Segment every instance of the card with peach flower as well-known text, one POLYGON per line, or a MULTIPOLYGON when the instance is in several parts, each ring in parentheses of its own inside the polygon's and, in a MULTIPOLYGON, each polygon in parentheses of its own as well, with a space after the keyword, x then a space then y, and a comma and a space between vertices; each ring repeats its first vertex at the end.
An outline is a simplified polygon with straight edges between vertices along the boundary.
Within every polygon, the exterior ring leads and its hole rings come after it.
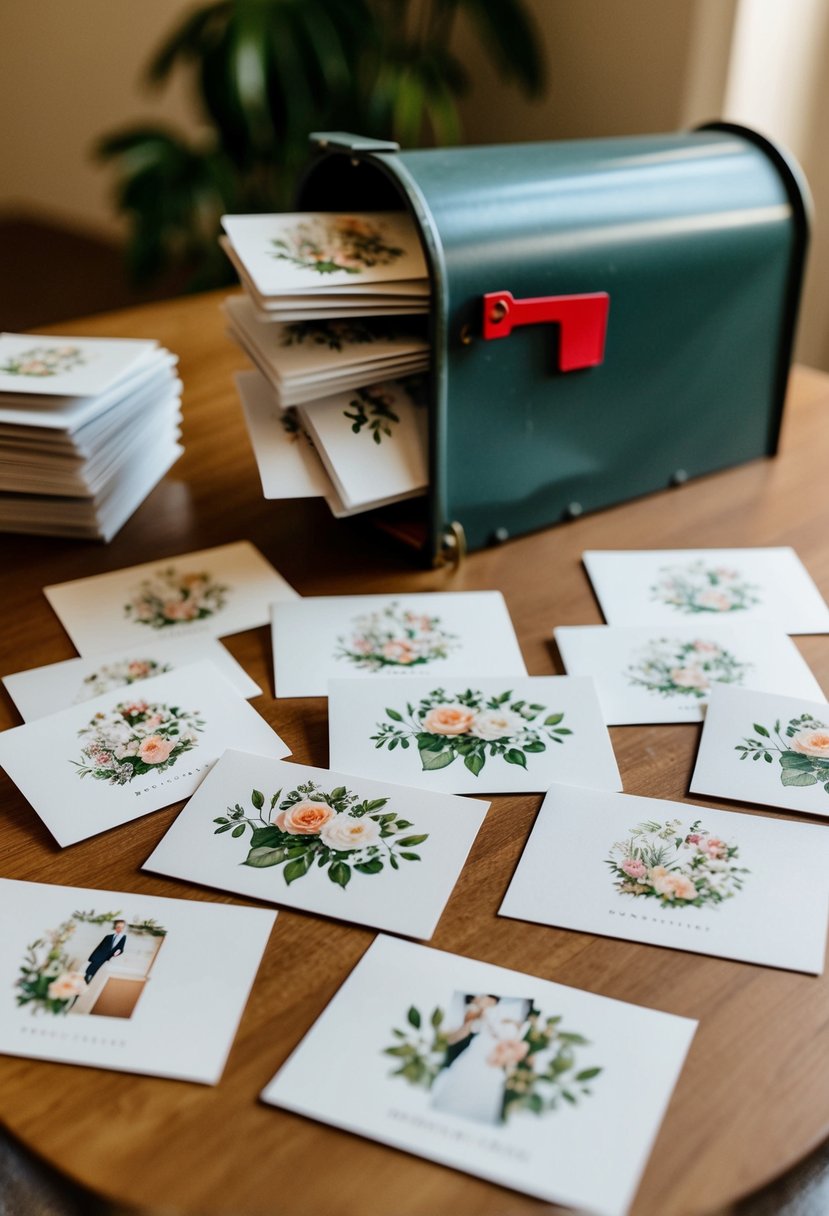
POLYGON ((0 1054, 213 1084, 219 1081, 277 913, 270 910, 130 893, 0 879, 0 915, 5 929, 0 937, 0 1054))
POLYGON ((720 685, 713 690, 706 715, 690 789, 692 793, 774 807, 822 817, 829 817, 829 706, 825 701, 812 701, 720 685))
POLYGON ((428 676, 440 680, 446 675, 475 671, 481 676, 499 675, 526 676, 526 669, 503 594, 497 591, 458 592, 315 597, 273 605, 272 620, 276 697, 326 696, 329 678, 428 676))
POLYGON ((279 600, 298 598, 296 592, 250 542, 241 541, 46 587, 43 591, 80 654, 91 655, 156 639, 198 635, 220 637, 264 625, 269 621, 271 604, 279 600))
POLYGON ((426 676, 378 681, 334 679, 329 682, 330 763, 340 770, 451 793, 543 792, 556 781, 610 790, 621 790, 621 780, 592 679, 585 677, 452 677, 442 680, 426 676))
POLYGON ((423 939, 431 938, 487 811, 489 802, 437 793, 427 794, 406 787, 230 750, 218 762, 145 863, 143 869, 274 903, 423 939))
MULTIPOLYGON (((623 1216, 629 1209, 697 1026, 695 1021, 586 992, 495 965, 381 935, 371 945, 333 999, 262 1094, 263 1101, 552 1203, 605 1216, 623 1216), (595 1162, 601 1145, 601 1169, 595 1162)), ((510 1211, 510 1202, 495 1199, 493 1209, 510 1211)))
POLYGON ((153 340, 54 336, 2 333, 0 337, 0 395, 33 394, 37 396, 58 397, 95 396, 106 391, 120 380, 129 376, 158 350, 158 344, 153 340))
POLYGON ((129 686, 122 686, 68 708, 0 733, 0 763, 61 846, 70 845, 190 796, 225 749, 244 746, 278 759, 288 755, 290 749, 211 661, 201 660, 129 686))
POLYGON ((829 607, 796 552, 790 547, 731 549, 630 550, 586 551, 582 558, 607 623, 614 626, 663 625, 689 622, 701 627, 713 620, 727 621, 740 626, 747 622, 763 622, 777 626, 790 634, 820 634, 829 632, 829 607))
POLYGON ((819 974, 824 970, 829 899, 829 833, 821 826, 664 800, 555 785, 549 789, 499 911, 505 917, 783 969, 819 974), (550 883, 550 857, 568 860, 556 866, 556 882, 550 883))
POLYGON ((594 626, 558 627, 553 633, 568 674, 593 676, 606 721, 610 726, 643 723, 702 721, 713 684, 719 683, 811 699, 822 698, 822 691, 794 641, 779 627, 753 622, 706 620, 662 626, 594 626))

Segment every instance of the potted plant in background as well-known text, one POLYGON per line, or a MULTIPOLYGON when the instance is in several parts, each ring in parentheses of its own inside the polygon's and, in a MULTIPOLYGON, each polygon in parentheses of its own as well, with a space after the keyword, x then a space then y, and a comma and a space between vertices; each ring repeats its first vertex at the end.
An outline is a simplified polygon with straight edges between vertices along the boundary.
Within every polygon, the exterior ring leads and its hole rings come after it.
POLYGON ((191 11, 161 46, 147 69, 148 82, 160 88, 177 69, 193 73, 199 103, 211 131, 203 141, 190 141, 165 126, 136 125, 106 135, 98 142, 97 155, 114 165, 117 176, 116 204, 130 221, 129 266, 136 281, 146 281, 171 268, 186 269, 193 291, 219 285, 235 277, 217 244, 220 215, 290 209, 297 172, 306 159, 308 132, 322 128, 350 129, 410 146, 425 142, 452 144, 461 137, 458 101, 468 87, 468 75, 450 42, 457 18, 465 15, 501 76, 532 96, 542 92, 544 72, 535 29, 523 0, 295 0, 215 0, 191 11))

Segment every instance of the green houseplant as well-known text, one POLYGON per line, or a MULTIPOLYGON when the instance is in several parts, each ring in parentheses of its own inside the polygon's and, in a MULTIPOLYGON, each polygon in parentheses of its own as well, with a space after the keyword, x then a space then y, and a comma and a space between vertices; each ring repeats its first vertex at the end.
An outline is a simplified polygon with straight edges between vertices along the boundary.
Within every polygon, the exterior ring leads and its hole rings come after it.
POLYGON ((216 241, 222 212, 257 212, 289 208, 297 171, 306 157, 308 132, 320 128, 351 129, 411 146, 424 141, 455 143, 461 135, 457 102, 468 86, 468 75, 449 43, 457 19, 465 16, 501 75, 531 96, 541 93, 544 73, 535 29, 523 0, 295 0, 213 0, 192 10, 170 34, 147 68, 147 82, 160 88, 177 69, 191 72, 210 136, 195 142, 164 126, 138 125, 107 134, 98 143, 97 154, 117 171, 116 205, 130 220, 129 264, 135 280, 146 280, 171 267, 187 268, 193 290, 215 285, 233 278, 216 241))

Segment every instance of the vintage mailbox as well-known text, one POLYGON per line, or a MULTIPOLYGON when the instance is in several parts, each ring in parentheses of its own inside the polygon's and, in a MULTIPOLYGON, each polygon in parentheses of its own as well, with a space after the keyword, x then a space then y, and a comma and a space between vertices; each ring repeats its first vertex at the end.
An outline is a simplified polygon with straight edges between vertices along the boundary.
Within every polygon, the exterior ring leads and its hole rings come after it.
POLYGON ((395 144, 335 133, 312 136, 317 154, 300 187, 299 206, 309 210, 409 210, 419 229, 431 276, 430 485, 424 547, 433 560, 496 542, 776 450, 808 237, 808 195, 798 168, 785 153, 755 132, 728 124, 674 135, 401 152, 395 144))

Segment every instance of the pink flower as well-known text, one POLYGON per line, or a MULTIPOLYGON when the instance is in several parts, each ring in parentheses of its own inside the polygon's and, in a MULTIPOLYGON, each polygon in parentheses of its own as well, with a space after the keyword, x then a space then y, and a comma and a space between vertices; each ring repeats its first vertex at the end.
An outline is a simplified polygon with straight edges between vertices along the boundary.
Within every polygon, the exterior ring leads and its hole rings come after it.
POLYGON ((173 621, 185 621, 193 619, 198 614, 198 605, 193 599, 188 600, 170 601, 166 603, 163 608, 163 616, 167 619, 173 621))
POLYGON ((153 729, 161 724, 163 720, 162 715, 155 713, 147 718, 143 724, 149 729, 153 729))
POLYGON ((635 859, 626 859, 622 864, 621 868, 628 876, 634 879, 639 879, 645 876, 647 869, 642 861, 635 859))
POLYGON ((457 736, 468 733, 476 716, 475 711, 465 706, 457 705, 444 705, 434 707, 428 711, 422 721, 423 731, 448 736, 457 736))
POLYGON ((144 677, 149 673, 150 665, 148 661, 143 661, 133 660, 128 665, 128 671, 130 675, 135 678, 140 678, 144 677))
POLYGON ((712 642, 700 640, 696 640, 693 645, 696 652, 703 654, 715 654, 720 652, 720 647, 716 644, 712 642))
POLYGON ((489 1066, 507 1069, 513 1067, 525 1058, 529 1050, 529 1043, 523 1040, 513 1039, 504 1039, 498 1041, 486 1061, 489 1066))
POLYGON ((142 741, 138 750, 139 757, 145 764, 155 765, 164 763, 169 757, 174 747, 174 742, 163 738, 157 735, 151 735, 142 741))
POLYGON ((829 729, 824 728, 802 730, 796 733, 791 741, 792 748, 799 753, 809 756, 823 758, 829 757, 829 729))
POLYGON ((111 754, 105 751, 99 751, 94 754, 92 758, 95 764, 100 767, 105 767, 111 764, 113 758, 111 754))
POLYGON ((651 874, 651 879, 654 890, 664 898, 670 901, 676 899, 687 901, 695 899, 697 894, 695 885, 689 878, 683 875, 666 871, 664 867, 655 867, 651 874))
POLYGON ((382 650, 382 656, 393 662, 403 665, 409 664, 415 659, 410 644, 405 641, 390 640, 383 645, 382 650))
POLYGON ((334 813, 331 807, 324 803, 306 800, 297 803, 287 809, 280 811, 273 821, 276 826, 289 834, 309 836, 318 835, 326 823, 333 817, 334 813))
POLYGON ((146 713, 149 707, 147 702, 142 701, 138 702, 122 705, 120 712, 124 718, 140 716, 146 713))
POLYGON ((731 609, 734 603, 732 595, 728 592, 710 588, 697 593, 694 599, 697 606, 703 608, 713 611, 727 611, 731 609))
POLYGON ((355 637, 352 642, 352 649, 358 653, 370 653, 372 649, 372 645, 366 638, 360 637, 355 637))
POLYGON ((685 841, 688 844, 699 844, 703 838, 701 834, 697 833, 692 833, 686 836, 685 841))
POLYGON ((62 973, 50 983, 47 992, 49 999, 56 1000, 67 1000, 82 993, 86 986, 82 972, 68 971, 62 973))
POLYGON ((710 687, 710 681, 707 675, 699 668, 693 666, 682 668, 675 668, 670 671, 670 680, 680 688, 688 688, 706 690, 710 687))
POLYGON ((723 857, 727 854, 727 844, 723 840, 714 837, 710 837, 702 843, 700 847, 711 859, 719 859, 723 857))

